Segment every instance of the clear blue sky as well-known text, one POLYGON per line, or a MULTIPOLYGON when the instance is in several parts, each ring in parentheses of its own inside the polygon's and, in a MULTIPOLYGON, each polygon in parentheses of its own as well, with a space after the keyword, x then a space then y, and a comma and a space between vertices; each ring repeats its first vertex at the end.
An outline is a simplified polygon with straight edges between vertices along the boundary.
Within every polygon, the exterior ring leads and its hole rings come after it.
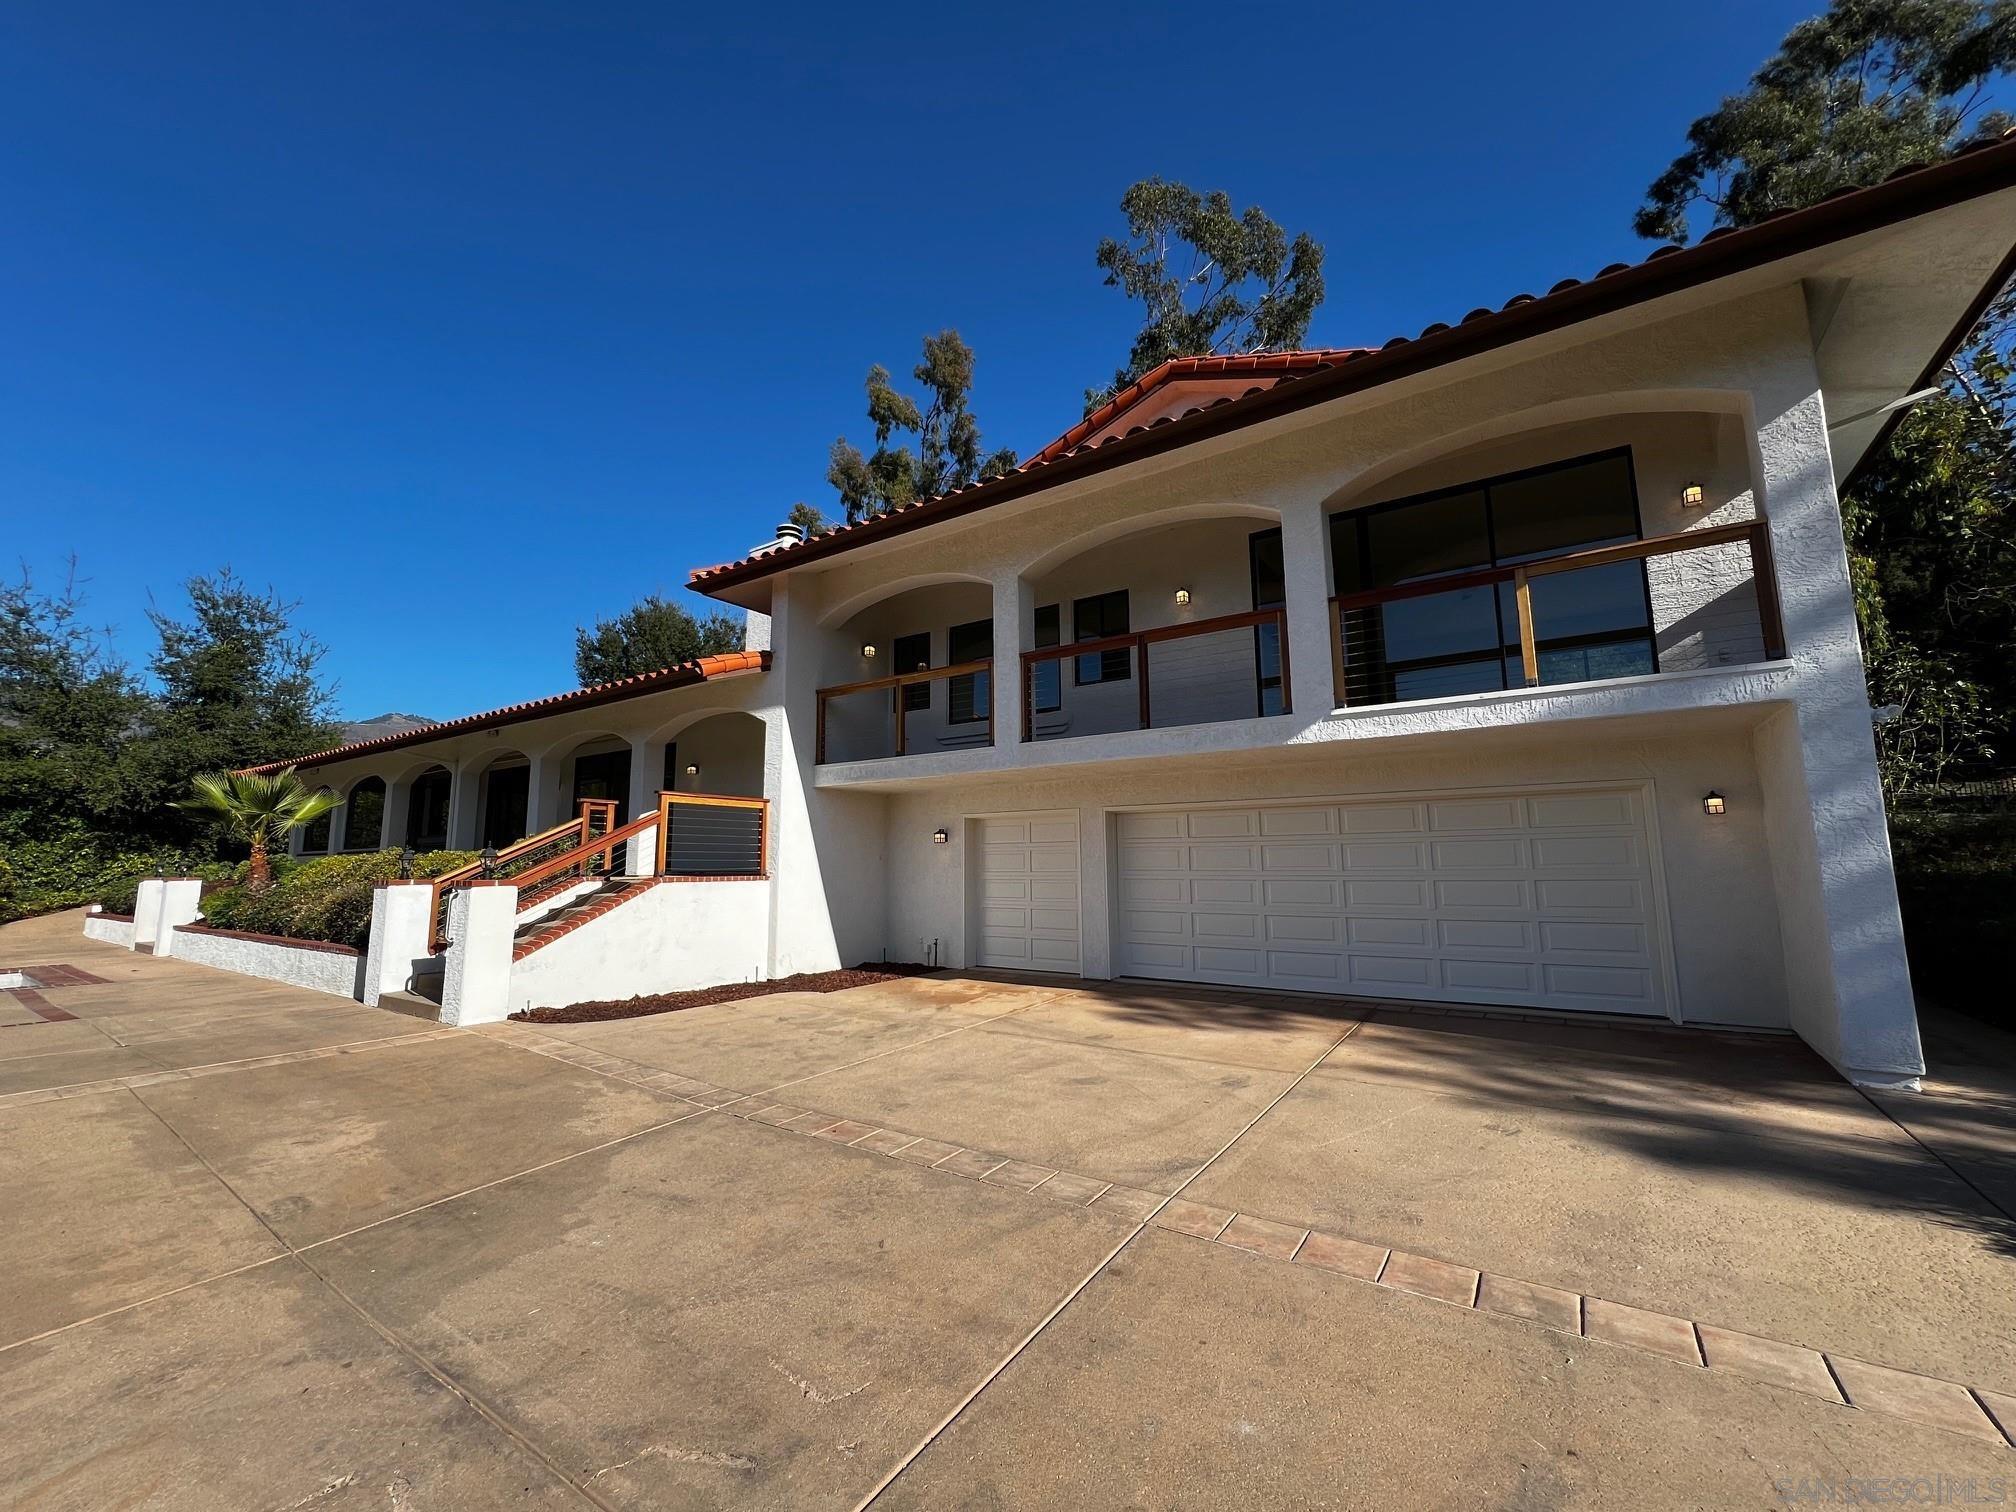
POLYGON ((224 564, 301 602, 300 622, 326 643, 343 713, 453 715, 570 687, 572 628, 763 540, 796 498, 831 507, 824 460, 836 434, 864 435, 860 380, 871 361, 907 375, 923 332, 955 325, 978 351, 975 406, 988 442, 1033 451, 1078 415, 1082 390, 1123 360, 1136 315, 1091 263, 1127 183, 1153 173, 1227 191, 1327 244, 1329 296, 1309 335, 1313 344, 1375 343, 1648 250, 1628 227, 1642 189, 1682 146, 1684 127, 1742 81, 1817 0, 1710 0, 1681 10, 1603 3, 1086 7, 721 7, 601 4, 107 4, 27 0, 0 11, 0 549, 53 582, 76 551, 96 618, 136 663, 149 652, 148 596, 178 609, 180 580, 224 564))

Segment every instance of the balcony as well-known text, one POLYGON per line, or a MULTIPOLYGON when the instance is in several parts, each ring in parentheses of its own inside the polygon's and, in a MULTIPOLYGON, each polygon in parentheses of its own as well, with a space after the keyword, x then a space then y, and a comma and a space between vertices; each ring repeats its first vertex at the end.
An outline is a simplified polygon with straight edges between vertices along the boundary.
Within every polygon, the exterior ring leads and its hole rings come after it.
POLYGON ((1218 722, 1290 712, 1285 610, 1271 608, 1028 650, 1021 654, 1021 738, 1025 742, 1218 722))
POLYGON ((1534 558, 1521 563, 1440 574, 1404 584, 1339 595, 1330 600, 1333 677, 1338 707, 1358 707, 1781 659, 1786 651, 1766 524, 1750 521, 1534 558))
POLYGON ((817 689, 816 762, 869 760, 911 755, 913 726, 922 732, 927 743, 919 749, 946 751, 993 744, 991 657, 935 668, 928 668, 817 689))

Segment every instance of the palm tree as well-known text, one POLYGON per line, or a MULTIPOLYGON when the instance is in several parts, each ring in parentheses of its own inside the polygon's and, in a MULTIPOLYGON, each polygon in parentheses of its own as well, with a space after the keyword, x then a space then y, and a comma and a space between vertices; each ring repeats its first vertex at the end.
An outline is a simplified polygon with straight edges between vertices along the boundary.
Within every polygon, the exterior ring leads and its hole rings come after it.
POLYGON ((339 805, 341 798, 330 790, 309 791, 290 766, 278 773, 226 772, 202 774, 191 780, 196 796, 176 803, 177 808, 212 814, 222 819, 234 836, 250 845, 247 887, 256 892, 271 884, 268 847, 296 828, 314 821, 339 805))

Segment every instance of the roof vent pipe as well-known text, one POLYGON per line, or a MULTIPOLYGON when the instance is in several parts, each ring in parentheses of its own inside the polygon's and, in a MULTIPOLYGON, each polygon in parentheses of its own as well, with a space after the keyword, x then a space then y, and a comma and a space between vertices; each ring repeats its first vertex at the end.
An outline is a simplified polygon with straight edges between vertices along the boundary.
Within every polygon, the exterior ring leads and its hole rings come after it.
POLYGON ((748 555, 753 558, 800 544, 804 538, 804 528, 796 522, 786 521, 776 526, 776 538, 749 549, 748 555))

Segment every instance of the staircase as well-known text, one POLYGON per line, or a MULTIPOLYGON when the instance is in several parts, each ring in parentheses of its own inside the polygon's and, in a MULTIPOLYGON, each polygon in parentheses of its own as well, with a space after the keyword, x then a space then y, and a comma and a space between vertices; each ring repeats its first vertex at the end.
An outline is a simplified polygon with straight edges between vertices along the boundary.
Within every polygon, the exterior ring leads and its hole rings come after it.
POLYGON ((622 904, 657 883, 655 877, 611 877, 559 907, 520 924, 514 933, 513 960, 520 960, 542 946, 622 904))

